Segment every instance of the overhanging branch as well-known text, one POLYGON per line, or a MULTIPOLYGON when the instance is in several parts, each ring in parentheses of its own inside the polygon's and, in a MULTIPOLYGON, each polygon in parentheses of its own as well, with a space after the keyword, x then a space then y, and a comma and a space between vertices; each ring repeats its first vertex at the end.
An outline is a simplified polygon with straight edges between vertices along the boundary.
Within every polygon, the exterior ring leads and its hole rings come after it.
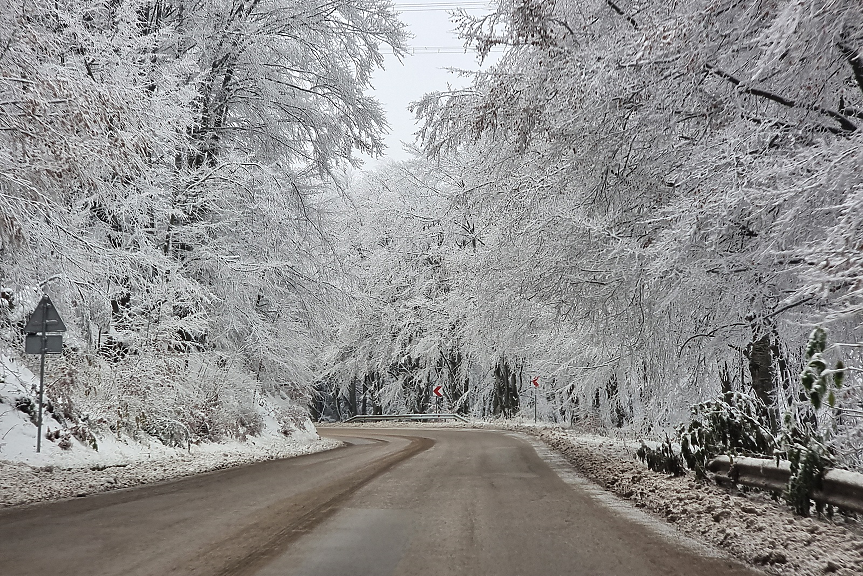
POLYGON ((639 30, 638 25, 634 18, 625 13, 616 3, 611 0, 606 0, 608 6, 612 8, 615 12, 624 17, 635 30, 639 30))
POLYGON ((786 97, 761 89, 749 86, 733 75, 709 63, 705 65, 705 69, 712 74, 729 82, 739 89, 741 92, 772 101, 789 108, 795 108, 813 111, 830 117, 839 123, 843 132, 856 132, 857 126, 846 116, 836 111, 831 110, 815 105, 802 104, 786 97))
POLYGON ((856 82, 862 93, 863 93, 863 57, 861 57, 860 53, 851 48, 848 44, 841 42, 837 45, 849 63, 853 71, 856 82))

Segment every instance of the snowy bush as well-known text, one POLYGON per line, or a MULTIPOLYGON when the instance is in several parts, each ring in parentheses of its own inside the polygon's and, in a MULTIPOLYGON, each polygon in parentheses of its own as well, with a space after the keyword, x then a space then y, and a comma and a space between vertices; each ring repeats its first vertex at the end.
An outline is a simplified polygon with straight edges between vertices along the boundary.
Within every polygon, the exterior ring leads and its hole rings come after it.
MULTIPOLYGON (((783 455, 791 462, 791 477, 784 494, 785 499, 799 515, 808 516, 811 508, 810 494, 820 488, 825 469, 836 464, 836 452, 831 441, 831 429, 818 424, 818 416, 825 399, 831 409, 835 404, 837 391, 841 388, 845 369, 841 360, 837 361, 835 369, 828 369, 824 356, 827 338, 825 330, 817 326, 811 333, 806 348, 806 364, 800 375, 800 399, 793 402, 784 419, 784 428, 780 441, 783 455)), ((819 514, 823 505, 818 503, 819 514)))
POLYGON ((692 417, 689 423, 678 425, 677 434, 679 435, 682 455, 688 467, 696 472, 699 477, 706 477, 706 466, 711 459, 721 454, 750 456, 759 455, 773 456, 776 445, 776 441, 766 424, 761 421, 761 416, 767 412, 758 398, 741 392, 728 391, 718 399, 697 404, 691 408, 692 417))
POLYGON ((685 465, 680 455, 675 451, 670 439, 666 436, 665 441, 661 444, 659 448, 653 448, 649 446, 643 440, 636 452, 637 457, 652 471, 671 474, 676 477, 685 476, 685 465))
POLYGON ((38 418, 36 408, 36 404, 30 397, 16 397, 13 402, 16 409, 28 415, 31 421, 35 424, 38 418))
POLYGON ((80 423, 70 427, 68 430, 72 437, 76 438, 78 440, 83 444, 93 449, 98 451, 98 443, 96 437, 90 427, 85 423, 80 423))
POLYGON ((290 436, 295 431, 302 428, 304 423, 308 417, 306 411, 298 406, 295 405, 291 406, 282 406, 277 409, 275 416, 279 426, 279 432, 286 436, 290 436))
POLYGON ((241 406, 237 418, 237 432, 236 437, 244 441, 249 436, 258 436, 263 432, 264 426, 264 420, 262 415, 257 411, 250 407, 241 406))
MULTIPOLYGON (((98 435, 112 434, 131 441, 147 442, 155 440, 167 446, 184 447, 203 441, 244 440, 264 433, 267 410, 255 401, 255 397, 277 397, 281 416, 276 418, 276 429, 288 435, 304 424, 307 415, 289 395, 291 388, 268 383, 264 393, 262 384, 245 372, 204 353, 155 353, 142 350, 135 355, 120 360, 71 354, 52 358, 46 386, 46 406, 52 406, 62 430, 52 431, 51 440, 76 439, 85 445, 98 450, 98 435)), ((35 404, 31 397, 23 396, 18 399, 21 411, 35 415, 35 404)))

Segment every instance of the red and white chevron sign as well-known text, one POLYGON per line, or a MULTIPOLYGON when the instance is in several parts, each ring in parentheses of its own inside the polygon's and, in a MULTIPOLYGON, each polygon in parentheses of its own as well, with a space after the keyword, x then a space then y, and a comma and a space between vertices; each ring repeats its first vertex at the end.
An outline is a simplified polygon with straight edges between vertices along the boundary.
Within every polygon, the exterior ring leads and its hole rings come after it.
POLYGON ((438 397, 443 397, 442 387, 443 386, 439 385, 433 388, 433 393, 438 397))

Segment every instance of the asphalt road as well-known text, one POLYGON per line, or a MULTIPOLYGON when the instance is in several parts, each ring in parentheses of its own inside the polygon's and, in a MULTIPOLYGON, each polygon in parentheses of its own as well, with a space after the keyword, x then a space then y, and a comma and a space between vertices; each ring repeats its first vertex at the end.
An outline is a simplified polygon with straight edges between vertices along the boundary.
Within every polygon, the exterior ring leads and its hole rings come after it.
POLYGON ((760 575, 730 560, 706 555, 626 518, 561 479, 526 441, 510 434, 490 431, 451 429, 338 429, 320 430, 322 434, 346 440, 350 446, 323 453, 196 476, 173 482, 0 512, 0 572, 3 576, 52 575, 111 575, 304 576, 591 575, 760 575))

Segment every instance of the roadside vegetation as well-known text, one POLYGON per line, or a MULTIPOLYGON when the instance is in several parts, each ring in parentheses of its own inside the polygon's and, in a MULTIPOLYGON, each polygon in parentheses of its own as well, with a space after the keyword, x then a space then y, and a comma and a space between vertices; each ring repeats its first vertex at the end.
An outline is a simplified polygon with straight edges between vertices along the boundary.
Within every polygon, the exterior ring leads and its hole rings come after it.
POLYGON ((535 397, 540 420, 630 430, 649 439, 686 440, 680 462, 700 471, 713 453, 783 455, 806 469, 838 466, 863 471, 863 387, 860 380, 863 215, 863 141, 863 14, 856 2, 687 2, 562 2, 501 1, 495 14, 477 19, 463 13, 456 19, 464 42, 483 58, 492 47, 505 49, 497 65, 475 76, 471 88, 430 94, 415 105, 423 158, 382 167, 350 187, 351 208, 343 211, 339 245, 353 299, 339 321, 320 361, 313 416, 339 420, 355 413, 449 411, 481 417, 532 416, 535 397), (442 400, 430 392, 442 385, 442 400))
MULTIPOLYGON (((269 418, 287 435, 305 425, 316 350, 333 310, 344 297, 333 288, 332 276, 338 273, 324 220, 327 198, 337 195, 343 168, 357 163, 357 152, 378 154, 385 122, 378 102, 364 94, 385 49, 403 53, 405 33, 392 6, 381 0, 340 2, 264 0, 1 0, 0 5, 0 343, 9 390, 0 394, 0 413, 35 405, 33 384, 16 366, 33 359, 24 357, 22 327, 44 292, 51 297, 67 327, 62 357, 48 359, 47 397, 60 426, 127 438, 157 439, 171 446, 256 436, 269 418)), ((15 419, 0 422, 0 437, 7 441, 15 419)))

